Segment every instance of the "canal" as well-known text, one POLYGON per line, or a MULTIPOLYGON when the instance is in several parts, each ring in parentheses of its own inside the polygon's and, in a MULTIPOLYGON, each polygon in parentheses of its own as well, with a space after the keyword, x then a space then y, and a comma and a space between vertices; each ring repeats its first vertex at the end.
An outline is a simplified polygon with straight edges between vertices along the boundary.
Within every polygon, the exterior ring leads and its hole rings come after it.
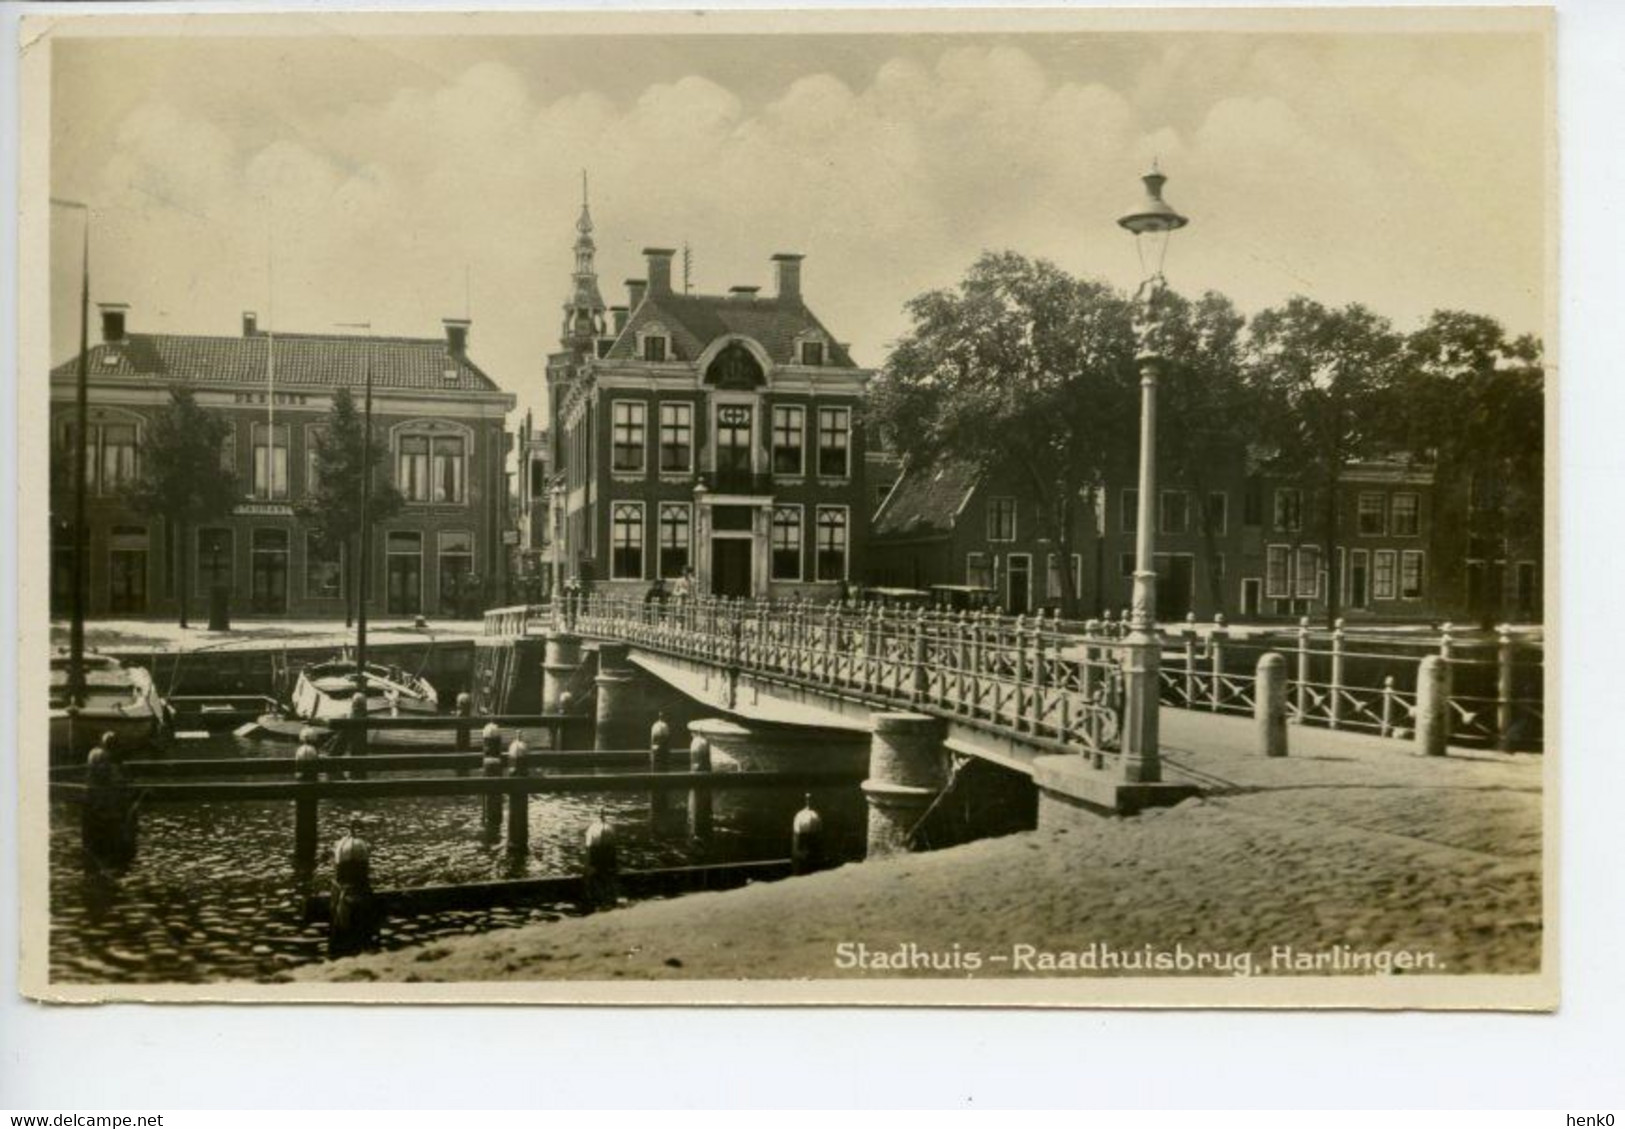
MULTIPOLYGON (((140 809, 139 855, 128 871, 117 878, 97 877, 84 866, 76 804, 52 804, 50 823, 50 967, 53 981, 73 983, 198 983, 232 979, 271 980, 295 966, 325 959, 326 926, 303 922, 303 895, 328 889, 331 845, 352 828, 372 846, 372 878, 377 889, 509 878, 581 873, 586 828, 601 815, 616 829, 623 869, 787 858, 792 818, 806 800, 805 789, 716 789, 712 834, 700 840, 690 837, 685 793, 534 794, 529 805, 529 848, 522 859, 508 853, 504 836, 487 831, 478 797, 421 797, 322 802, 319 808, 320 868, 308 889, 294 879, 292 803, 219 801, 156 804, 140 809)), ((831 784, 811 790, 812 804, 824 818, 827 850, 834 862, 863 858, 866 810, 858 784, 867 736, 836 734, 825 741, 755 732, 738 746, 712 753, 716 769, 823 769, 833 772, 831 784)), ((577 913, 571 905, 533 904, 493 909, 442 911, 386 920, 380 937, 387 950, 577 913)), ((641 672, 634 701, 639 732, 646 732, 660 710, 668 716, 674 749, 687 749, 688 724, 712 713, 641 672)), ((289 745, 227 736, 178 740, 165 755, 178 758, 290 756, 289 745)))

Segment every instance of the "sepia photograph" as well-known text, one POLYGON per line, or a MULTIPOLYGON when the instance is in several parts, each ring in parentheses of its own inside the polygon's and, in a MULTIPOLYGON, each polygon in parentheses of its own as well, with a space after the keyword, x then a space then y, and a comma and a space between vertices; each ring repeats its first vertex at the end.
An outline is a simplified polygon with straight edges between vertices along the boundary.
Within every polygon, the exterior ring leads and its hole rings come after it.
POLYGON ((34 999, 1550 1009, 1558 1006, 1556 182, 1553 15, 1544 9, 145 14, 132 9, 22 18, 19 320, 21 989, 34 999))

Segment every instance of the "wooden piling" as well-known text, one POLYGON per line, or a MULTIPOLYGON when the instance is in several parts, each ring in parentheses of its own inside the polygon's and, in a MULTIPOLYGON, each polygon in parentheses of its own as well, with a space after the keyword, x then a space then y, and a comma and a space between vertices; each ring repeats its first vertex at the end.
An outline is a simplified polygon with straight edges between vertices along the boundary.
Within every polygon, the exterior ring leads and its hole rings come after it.
MULTIPOLYGON (((688 834, 691 839, 704 841, 712 835, 714 805, 712 789, 707 788, 691 788, 688 794, 687 807, 688 834)), ((689 753, 689 771, 695 773, 710 773, 712 769, 711 743, 704 737, 695 737, 691 743, 689 753)))
MULTIPOLYGON (((294 865, 297 875, 307 876, 315 872, 318 846, 318 801, 313 789, 310 794, 300 796, 294 800, 294 865)), ((294 777, 301 784, 316 784, 320 773, 320 757, 317 749, 310 743, 300 744, 294 756, 294 777)))
MULTIPOLYGON (((522 855, 528 852, 529 841, 528 810, 528 793, 516 789, 508 795, 508 811, 507 844, 509 852, 515 855, 522 855)), ((508 749, 508 772, 511 777, 525 777, 528 772, 526 761, 528 747, 522 739, 516 737, 508 749)))

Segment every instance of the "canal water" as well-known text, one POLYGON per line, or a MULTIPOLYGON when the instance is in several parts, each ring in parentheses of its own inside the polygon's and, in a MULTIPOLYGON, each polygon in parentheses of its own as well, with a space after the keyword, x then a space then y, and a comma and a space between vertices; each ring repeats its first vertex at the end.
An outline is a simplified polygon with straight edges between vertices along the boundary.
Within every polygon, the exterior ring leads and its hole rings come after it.
MULTIPOLYGON (((294 876, 292 802, 209 802, 155 804, 140 809, 139 852, 129 871, 115 878, 96 876, 84 866, 76 804, 54 804, 50 821, 51 979, 73 983, 195 983, 231 979, 273 979, 296 965, 325 959, 326 926, 302 922, 303 893, 294 876)), ((331 845, 352 828, 371 844, 373 885, 379 889, 503 878, 581 873, 586 828, 601 815, 616 829, 623 869, 787 858, 792 818, 805 801, 805 789, 715 790, 713 831, 704 841, 691 838, 686 817, 687 792, 535 794, 529 802, 529 849, 521 860, 508 853, 504 836, 486 831, 480 797, 417 797, 324 802, 319 806, 320 862, 311 891, 328 889, 331 845)), ((828 769, 839 774, 810 794, 825 822, 828 850, 837 862, 863 857, 866 811, 853 767, 862 763, 867 740, 862 734, 812 742, 754 734, 732 753, 714 752, 714 768, 828 769)), ((385 920, 381 945, 393 949, 445 937, 558 918, 577 911, 569 905, 532 906, 437 912, 385 920)), ((673 749, 687 749, 687 723, 711 715, 699 705, 640 672, 636 704, 643 733, 663 709, 673 730, 673 749)), ((289 745, 218 736, 175 742, 170 757, 289 757, 289 745)))

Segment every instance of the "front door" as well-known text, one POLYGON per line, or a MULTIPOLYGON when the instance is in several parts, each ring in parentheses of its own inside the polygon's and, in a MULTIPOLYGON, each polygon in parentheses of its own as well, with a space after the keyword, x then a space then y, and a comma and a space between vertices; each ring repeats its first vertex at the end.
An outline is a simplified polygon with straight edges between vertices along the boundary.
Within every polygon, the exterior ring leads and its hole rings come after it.
POLYGON ((252 535, 251 607, 255 613, 280 615, 286 612, 288 580, 288 535, 285 529, 255 529, 252 535))
POLYGON ((1007 581, 1008 585, 1008 600, 1007 615, 1025 615, 1030 611, 1031 575, 1031 557, 1026 554, 1011 554, 1008 559, 1007 581))
POLYGON ((747 597, 751 596, 752 541, 741 538, 716 538, 712 545, 712 595, 727 597, 747 597))
POLYGON ((1155 559, 1155 567, 1157 572, 1156 609, 1158 619, 1164 621, 1184 619, 1193 608, 1194 576, 1194 557, 1183 554, 1158 554, 1155 559))

